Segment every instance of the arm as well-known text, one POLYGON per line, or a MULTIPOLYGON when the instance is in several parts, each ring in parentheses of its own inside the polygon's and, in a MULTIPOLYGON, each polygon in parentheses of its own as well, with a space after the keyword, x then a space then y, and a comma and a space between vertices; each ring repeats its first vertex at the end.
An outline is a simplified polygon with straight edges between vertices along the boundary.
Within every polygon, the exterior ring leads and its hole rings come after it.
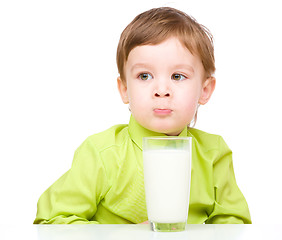
POLYGON ((208 219, 205 223, 217 223, 219 224, 224 223, 228 224, 241 223, 251 223, 250 215, 247 203, 243 195, 237 185, 233 168, 232 153, 222 138, 220 136, 219 143, 219 157, 215 161, 213 166, 214 174, 214 193, 215 197, 214 208, 208 219))
POLYGON ((75 153, 73 163, 71 169, 67 172, 48 189, 43 193, 38 202, 38 206, 37 215, 34 223, 52 223, 56 224, 63 223, 61 224, 74 223, 99 223, 91 220, 97 211, 97 206, 107 192, 108 186, 107 180, 104 168, 98 153, 90 142, 86 140, 77 150, 75 153))

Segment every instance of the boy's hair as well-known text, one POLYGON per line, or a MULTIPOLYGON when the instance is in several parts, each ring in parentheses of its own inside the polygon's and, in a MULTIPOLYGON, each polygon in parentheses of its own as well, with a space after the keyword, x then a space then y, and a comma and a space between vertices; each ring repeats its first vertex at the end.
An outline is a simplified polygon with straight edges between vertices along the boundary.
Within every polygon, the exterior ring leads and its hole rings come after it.
POLYGON ((215 63, 214 54, 213 37, 207 28, 200 24, 193 18, 183 12, 173 8, 167 7, 160 8, 155 8, 142 13, 135 17, 133 21, 125 28, 121 35, 117 50, 117 64, 119 73, 122 80, 126 82, 124 70, 124 66, 131 50, 138 46, 145 45, 155 45, 160 43, 170 37, 177 37, 180 41, 191 53, 199 56, 202 62, 205 72, 207 78, 211 76, 215 71, 215 63))

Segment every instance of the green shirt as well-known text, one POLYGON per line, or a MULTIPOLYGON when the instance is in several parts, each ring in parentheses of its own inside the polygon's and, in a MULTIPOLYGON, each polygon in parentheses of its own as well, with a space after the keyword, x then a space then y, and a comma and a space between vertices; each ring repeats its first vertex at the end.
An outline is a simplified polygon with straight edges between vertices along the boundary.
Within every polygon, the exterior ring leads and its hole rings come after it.
MULTIPOLYGON (((37 216, 34 223, 100 223, 105 224, 118 223, 122 224, 129 223, 140 223, 147 220, 143 175, 142 140, 144 136, 158 136, 163 135, 148 130, 139 125, 132 116, 128 125, 116 125, 105 131, 88 137, 75 152, 71 169, 60 178, 48 189, 43 193, 38 202, 37 216)), ((237 186, 234 173, 232 159, 232 153, 226 144, 220 136, 209 134, 196 129, 186 128, 179 135, 192 137, 192 161, 191 184, 188 223, 199 224, 204 223, 251 223, 248 206, 244 197, 237 186)))

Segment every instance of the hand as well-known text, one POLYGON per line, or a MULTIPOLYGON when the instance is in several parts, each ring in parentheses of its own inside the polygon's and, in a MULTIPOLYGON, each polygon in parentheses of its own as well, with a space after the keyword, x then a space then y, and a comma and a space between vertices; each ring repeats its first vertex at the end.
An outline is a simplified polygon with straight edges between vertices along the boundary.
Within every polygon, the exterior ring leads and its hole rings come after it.
POLYGON ((148 224, 150 222, 146 221, 141 223, 139 224, 148 224))

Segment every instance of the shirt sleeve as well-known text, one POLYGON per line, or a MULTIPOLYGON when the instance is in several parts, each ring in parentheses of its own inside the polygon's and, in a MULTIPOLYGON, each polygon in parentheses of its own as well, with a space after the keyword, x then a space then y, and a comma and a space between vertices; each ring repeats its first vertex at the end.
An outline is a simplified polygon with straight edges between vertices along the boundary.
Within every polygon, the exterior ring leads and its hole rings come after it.
POLYGON ((224 224, 247 223, 251 223, 251 219, 247 203, 243 195, 237 185, 233 168, 232 153, 224 141, 220 136, 219 139, 219 151, 218 158, 214 162, 213 168, 214 174, 213 173, 214 185, 214 195, 215 199, 214 206, 213 210, 206 222, 208 224, 224 224))
POLYGON ((37 207, 37 215, 34 223, 37 224, 41 223, 52 224, 87 223, 99 223, 95 221, 91 221, 97 210, 97 206, 106 194, 108 188, 106 175, 104 167, 100 158, 99 153, 91 143, 92 142, 86 140, 77 150, 75 153, 71 169, 60 178, 48 189, 43 193, 38 202, 37 207))

